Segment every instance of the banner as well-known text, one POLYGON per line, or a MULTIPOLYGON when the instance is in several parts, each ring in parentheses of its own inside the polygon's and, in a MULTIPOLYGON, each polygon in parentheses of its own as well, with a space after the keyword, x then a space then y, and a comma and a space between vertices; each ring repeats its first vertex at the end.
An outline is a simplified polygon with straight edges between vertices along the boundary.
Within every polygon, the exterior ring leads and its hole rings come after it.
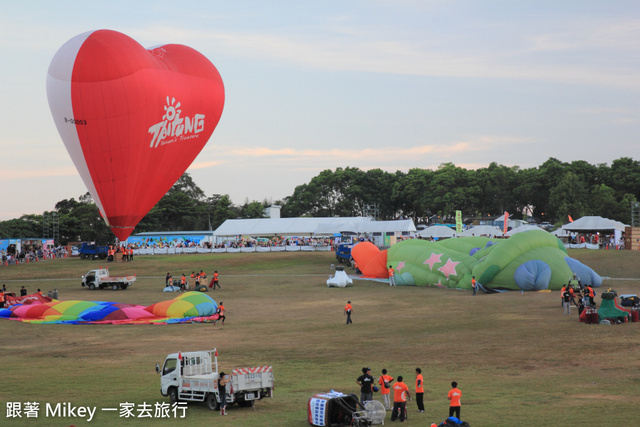
POLYGON ((456 210, 455 214, 456 228, 456 233, 459 234, 462 232, 462 213, 460 210, 456 210))
POLYGON ((508 224, 509 216, 508 212, 505 211, 504 214, 504 222, 503 233, 506 234, 508 230, 508 224))

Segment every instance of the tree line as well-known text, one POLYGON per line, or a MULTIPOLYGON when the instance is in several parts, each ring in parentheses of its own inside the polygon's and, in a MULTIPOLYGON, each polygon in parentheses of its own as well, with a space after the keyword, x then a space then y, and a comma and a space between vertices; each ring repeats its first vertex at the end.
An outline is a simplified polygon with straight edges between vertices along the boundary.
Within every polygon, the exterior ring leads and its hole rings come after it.
MULTIPOLYGON (((538 167, 525 169, 492 163, 484 169, 468 170, 446 162, 435 170, 414 168, 407 172, 397 171, 393 173, 377 169, 364 171, 354 167, 338 168, 321 172, 307 183, 296 187, 292 195, 282 200, 245 201, 243 205, 233 205, 229 195, 213 194, 208 198, 186 172, 136 227, 134 234, 147 231, 191 231, 217 229, 226 219, 263 217, 265 208, 272 204, 280 205, 282 217, 372 216, 382 220, 410 218, 416 223, 452 222, 457 210, 461 210, 465 218, 493 217, 507 212, 516 219, 531 217, 539 222, 546 221, 554 224, 567 223, 569 215, 575 219, 588 215, 598 215, 631 224, 631 204, 640 200, 640 162, 624 156, 608 164, 593 165, 583 161, 563 162, 552 157, 538 167)), ((48 221, 55 217, 59 231, 57 244, 78 241, 112 242, 115 238, 103 221, 90 195, 86 193, 77 199, 66 199, 56 203, 55 208, 40 215, 31 214, 0 222, 0 238, 42 237, 48 221)))

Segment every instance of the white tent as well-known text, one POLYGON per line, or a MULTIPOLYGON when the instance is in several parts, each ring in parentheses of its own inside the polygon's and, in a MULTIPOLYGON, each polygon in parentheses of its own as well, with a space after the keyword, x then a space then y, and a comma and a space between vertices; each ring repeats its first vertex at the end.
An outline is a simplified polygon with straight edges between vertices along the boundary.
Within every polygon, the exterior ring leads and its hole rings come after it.
POLYGON ((614 237, 613 241, 615 245, 620 244, 622 234, 628 226, 620 222, 598 216, 585 216, 568 224, 566 224, 561 228, 565 231, 570 232, 594 233, 598 232, 607 233, 612 233, 614 237))
POLYGON ((506 233, 507 236, 511 236, 517 233, 534 230, 537 230, 547 232, 547 231, 535 225, 524 225, 517 227, 510 230, 506 233))
POLYGON ((482 226, 475 226, 466 230, 462 232, 459 236, 464 237, 468 237, 473 236, 477 237, 482 236, 490 236, 488 237, 500 236, 503 234, 503 230, 498 227, 492 226, 480 225, 482 226))
POLYGON ((561 228, 568 231, 589 232, 598 232, 596 231, 611 232, 617 230, 621 232, 628 226, 620 222, 598 216, 585 216, 565 225, 561 228))
POLYGON ((271 218, 249 219, 234 219, 226 220, 213 234, 220 237, 246 236, 332 236, 336 233, 347 232, 358 234, 373 233, 415 233, 416 229, 412 220, 380 221, 374 221, 366 217, 307 217, 303 218, 271 218))
POLYGON ((565 230, 561 227, 551 233, 557 237, 567 237, 571 236, 571 232, 569 230, 565 230))
POLYGON ((417 233, 420 237, 426 238, 430 237, 445 238, 450 238, 455 237, 456 233, 453 229, 447 226, 438 225, 434 225, 424 229, 417 233))

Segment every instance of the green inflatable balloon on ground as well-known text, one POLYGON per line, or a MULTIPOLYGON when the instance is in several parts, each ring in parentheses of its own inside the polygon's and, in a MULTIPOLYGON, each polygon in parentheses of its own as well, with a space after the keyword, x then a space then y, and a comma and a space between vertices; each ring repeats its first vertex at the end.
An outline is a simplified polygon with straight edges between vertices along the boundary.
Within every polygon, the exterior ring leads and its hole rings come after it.
MULTIPOLYGON (((495 239, 480 237, 470 237, 454 238, 436 242, 413 239, 401 242, 388 249, 386 264, 394 268, 397 285, 433 286, 464 289, 471 289, 471 280, 474 275, 477 282, 488 290, 517 290, 538 291, 547 289, 559 291, 575 274, 582 283, 597 287, 601 286, 602 278, 590 268, 569 256, 561 241, 551 234, 543 231, 533 230, 516 234, 507 239, 495 239)), ((360 264, 356 254, 359 252, 354 250, 354 258, 360 264)))

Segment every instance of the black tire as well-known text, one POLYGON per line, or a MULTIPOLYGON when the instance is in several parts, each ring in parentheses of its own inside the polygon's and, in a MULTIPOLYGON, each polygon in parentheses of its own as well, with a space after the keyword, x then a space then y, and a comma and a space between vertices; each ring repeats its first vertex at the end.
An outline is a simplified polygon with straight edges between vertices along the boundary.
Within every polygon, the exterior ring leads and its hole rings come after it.
POLYGON ((119 289, 119 285, 117 283, 113 283, 115 284, 112 284, 112 288, 115 292, 116 291, 119 289))
POLYGON ((217 411, 219 408, 219 403, 215 394, 211 393, 207 395, 206 399, 206 403, 209 409, 213 411, 217 411))
POLYGON ((179 401, 178 396, 178 392, 176 388, 175 387, 171 387, 168 391, 168 395, 171 403, 176 403, 179 401))
POLYGON ((128 284, 126 283, 121 283, 120 287, 121 287, 122 290, 126 290, 128 286, 128 284))
POLYGON ((95 290, 96 286, 95 286, 94 282, 90 282, 88 285, 89 289, 91 290, 95 290))

